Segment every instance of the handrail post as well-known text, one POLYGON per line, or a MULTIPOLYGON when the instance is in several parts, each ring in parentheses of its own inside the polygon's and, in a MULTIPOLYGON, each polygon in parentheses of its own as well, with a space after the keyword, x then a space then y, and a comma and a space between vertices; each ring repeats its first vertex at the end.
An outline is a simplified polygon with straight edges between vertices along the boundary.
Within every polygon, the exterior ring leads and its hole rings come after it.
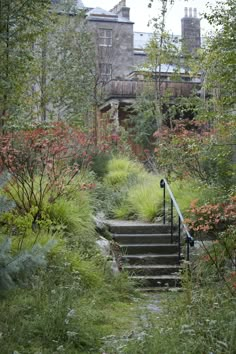
POLYGON ((173 242, 173 226, 174 222, 173 217, 173 201, 171 197, 171 245, 173 242))
POLYGON ((187 238, 187 242, 186 240, 187 245, 187 249, 186 260, 189 261, 190 259, 190 246, 189 248, 190 244, 188 236, 187 238))
POLYGON ((160 187, 163 188, 163 224, 167 223, 166 222, 166 192, 165 185, 165 181, 162 179, 160 182, 160 187))
POLYGON ((178 253, 179 261, 181 260, 181 219, 182 218, 178 217, 178 247, 179 245, 178 249, 178 253))

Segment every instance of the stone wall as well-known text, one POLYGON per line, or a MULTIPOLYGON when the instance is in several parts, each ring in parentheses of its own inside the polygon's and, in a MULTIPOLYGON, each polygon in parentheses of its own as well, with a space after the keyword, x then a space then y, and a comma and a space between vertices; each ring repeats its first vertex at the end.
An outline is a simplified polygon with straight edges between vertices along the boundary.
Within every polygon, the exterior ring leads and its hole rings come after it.
POLYGON ((129 22, 125 22, 93 21, 89 21, 88 24, 89 29, 93 32, 95 37, 96 45, 98 56, 98 63, 108 63, 112 64, 112 78, 123 78, 130 73, 133 69, 133 64, 134 60, 133 55, 133 23, 129 22), (99 29, 105 29, 112 30, 112 47, 99 46, 99 29))

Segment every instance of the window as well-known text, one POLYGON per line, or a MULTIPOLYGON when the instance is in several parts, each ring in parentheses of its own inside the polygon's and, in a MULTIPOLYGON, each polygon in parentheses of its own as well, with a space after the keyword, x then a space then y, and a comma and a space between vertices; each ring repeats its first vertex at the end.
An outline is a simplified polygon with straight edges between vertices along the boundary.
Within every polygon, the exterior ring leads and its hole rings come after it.
POLYGON ((107 46, 111 47, 112 45, 112 30, 108 29, 99 29, 99 46, 107 46))
POLYGON ((101 81, 105 82, 110 80, 112 75, 112 64, 102 63, 100 64, 99 65, 101 81))

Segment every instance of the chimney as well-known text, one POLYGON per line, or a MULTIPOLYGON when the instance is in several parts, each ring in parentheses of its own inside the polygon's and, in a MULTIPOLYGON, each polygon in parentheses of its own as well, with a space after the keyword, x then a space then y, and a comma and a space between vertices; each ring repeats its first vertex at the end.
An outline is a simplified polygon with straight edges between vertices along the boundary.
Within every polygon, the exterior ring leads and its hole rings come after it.
POLYGON ((117 5, 113 7, 110 11, 118 15, 118 16, 126 18, 128 20, 130 20, 130 7, 129 9, 126 5, 126 0, 121 0, 117 5))
POLYGON ((193 53, 201 46, 201 42, 200 23, 200 18, 197 17, 197 10, 195 7, 194 9, 185 7, 184 10, 184 16, 181 20, 182 28, 181 33, 182 31, 182 41, 183 49, 187 50, 188 52, 193 53))

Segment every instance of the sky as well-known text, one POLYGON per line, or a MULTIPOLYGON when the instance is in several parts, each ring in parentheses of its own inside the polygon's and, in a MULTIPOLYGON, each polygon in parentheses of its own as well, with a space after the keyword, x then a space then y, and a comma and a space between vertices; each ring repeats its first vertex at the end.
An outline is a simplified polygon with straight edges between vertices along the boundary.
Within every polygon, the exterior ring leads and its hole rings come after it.
MULTIPOLYGON (((174 5, 169 6, 166 18, 166 29, 172 33, 179 35, 181 34, 181 18, 184 17, 184 7, 188 7, 197 8, 198 12, 198 17, 202 17, 200 14, 207 10, 206 3, 216 4, 216 0, 175 0, 174 5)), ((135 22, 134 27, 134 31, 139 32, 152 32, 152 28, 147 26, 150 19, 158 16, 158 9, 156 4, 150 10, 148 7, 149 0, 126 0, 126 4, 130 9, 130 19, 135 22)), ((117 4, 120 0, 83 0, 84 5, 88 7, 99 7, 104 9, 109 10, 117 4)), ((202 36, 212 29, 208 24, 206 20, 202 20, 201 24, 202 36)))

